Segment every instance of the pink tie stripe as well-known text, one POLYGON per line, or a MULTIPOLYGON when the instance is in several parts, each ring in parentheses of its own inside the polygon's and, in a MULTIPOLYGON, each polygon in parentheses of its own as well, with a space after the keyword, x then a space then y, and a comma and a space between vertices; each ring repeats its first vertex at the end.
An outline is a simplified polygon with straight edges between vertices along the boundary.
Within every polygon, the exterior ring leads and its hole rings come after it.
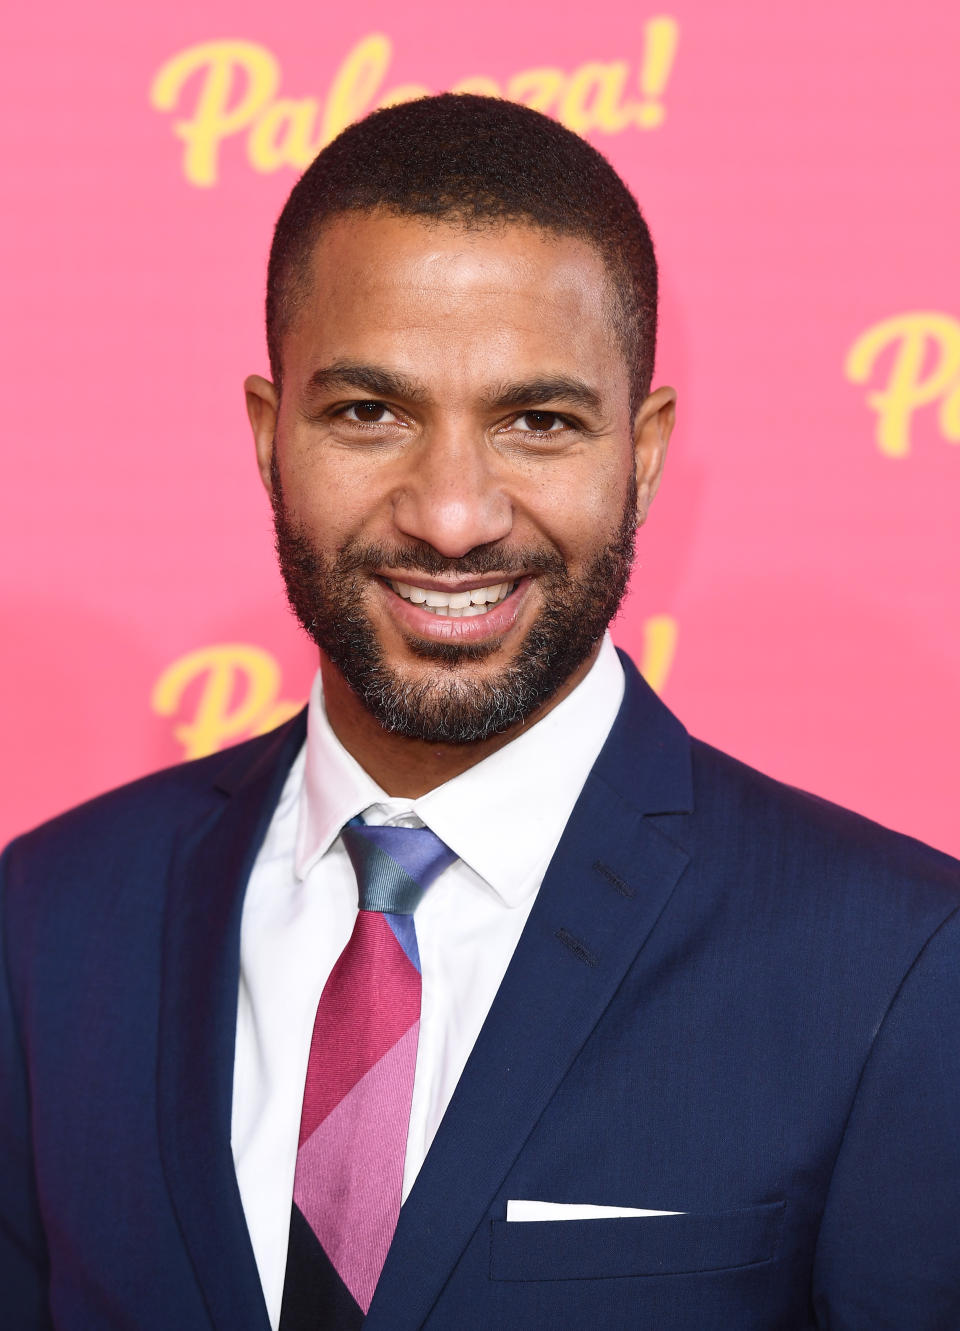
POLYGON ((401 1194, 409 1108, 410 1071, 416 1060, 418 1029, 418 1022, 362 1079, 308 1139, 299 1152, 294 1199, 339 1274, 364 1314, 369 1306, 395 1230, 401 1194))
POLYGON ((407 957, 383 914, 360 912, 350 944, 338 960, 323 992, 313 1031, 299 1137, 301 1145, 352 1088, 420 1019, 421 978, 407 957))

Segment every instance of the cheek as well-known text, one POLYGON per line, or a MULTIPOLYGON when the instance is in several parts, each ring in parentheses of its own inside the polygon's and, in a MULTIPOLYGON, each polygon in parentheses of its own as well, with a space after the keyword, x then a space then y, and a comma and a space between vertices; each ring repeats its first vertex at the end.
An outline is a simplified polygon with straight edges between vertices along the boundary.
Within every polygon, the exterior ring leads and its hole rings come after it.
POLYGON ((610 470, 592 467, 580 469, 561 483, 557 477, 545 477, 531 501, 531 512, 537 524, 565 556, 573 558, 590 554, 613 538, 619 530, 630 490, 631 473, 625 469, 610 470))
POLYGON ((333 451, 313 449, 281 455, 281 477, 285 504, 291 515, 328 543, 339 545, 376 520, 376 514, 390 508, 384 496, 382 480, 376 467, 356 460, 337 456, 333 451))

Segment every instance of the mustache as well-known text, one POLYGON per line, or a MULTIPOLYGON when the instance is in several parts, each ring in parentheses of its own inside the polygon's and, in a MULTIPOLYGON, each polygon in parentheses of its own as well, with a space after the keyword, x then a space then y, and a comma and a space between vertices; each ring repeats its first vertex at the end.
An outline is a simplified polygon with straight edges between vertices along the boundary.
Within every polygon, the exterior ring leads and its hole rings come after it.
POLYGON ((392 547, 371 544, 344 547, 337 558, 337 571, 344 573, 383 568, 417 572, 436 577, 445 575, 484 576, 492 574, 535 573, 541 575, 564 576, 567 571, 566 563, 557 551, 511 547, 502 542, 479 546, 456 558, 445 557, 427 543, 418 542, 392 547))

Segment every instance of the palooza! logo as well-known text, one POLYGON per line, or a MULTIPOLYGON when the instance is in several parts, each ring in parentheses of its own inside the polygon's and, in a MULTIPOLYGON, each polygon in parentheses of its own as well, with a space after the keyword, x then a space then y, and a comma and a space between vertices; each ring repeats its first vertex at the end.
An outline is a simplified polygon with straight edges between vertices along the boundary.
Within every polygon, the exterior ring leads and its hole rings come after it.
POLYGON ((876 444, 882 453, 895 459, 909 454, 914 417, 919 409, 937 404, 936 420, 941 436, 954 443, 960 442, 960 321, 944 313, 920 311, 895 315, 866 330, 850 348, 844 369, 849 380, 857 384, 868 384, 878 369, 885 377, 882 387, 867 392, 866 402, 877 413, 876 444))
MULTIPOLYGON (((356 43, 336 72, 324 98, 280 96, 282 70, 277 57, 263 44, 241 40, 214 40, 189 47, 170 58, 156 74, 150 92, 151 105, 160 112, 179 112, 188 86, 199 79, 197 95, 188 114, 174 122, 173 131, 184 143, 183 172, 192 185, 208 188, 217 182, 221 145, 237 135, 245 135, 246 158, 253 169, 266 174, 288 166, 301 173, 323 147, 345 127, 372 110, 435 92, 423 84, 405 84, 384 89, 394 50, 389 36, 375 32, 356 43)), ((551 66, 522 70, 502 82, 484 75, 462 78, 450 90, 502 96, 545 112, 581 135, 595 129, 614 134, 631 127, 647 130, 657 128, 666 116, 662 99, 673 64, 678 38, 678 23, 661 15, 646 22, 641 56, 634 69, 626 60, 586 62, 570 72, 551 66)))
MULTIPOLYGON (((185 759, 200 758, 230 744, 268 731, 294 715, 304 704, 282 698, 281 666, 269 652, 253 644, 229 643, 204 646, 174 661, 162 674, 154 686, 150 705, 158 715, 175 719, 173 732, 185 759)), ((661 691, 671 668, 676 646, 677 624, 669 615, 656 615, 645 620, 641 669, 651 687, 661 691)))

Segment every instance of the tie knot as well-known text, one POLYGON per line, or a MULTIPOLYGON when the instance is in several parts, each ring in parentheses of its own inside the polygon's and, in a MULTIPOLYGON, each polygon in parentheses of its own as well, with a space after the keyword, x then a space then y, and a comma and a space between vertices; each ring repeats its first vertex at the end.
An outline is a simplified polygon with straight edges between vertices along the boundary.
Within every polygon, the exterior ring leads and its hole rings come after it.
POLYGON ((341 835, 356 873, 360 910, 397 914, 412 915, 427 889, 438 875, 458 856, 428 828, 409 828, 386 826, 369 826, 356 819, 343 828, 341 835))

